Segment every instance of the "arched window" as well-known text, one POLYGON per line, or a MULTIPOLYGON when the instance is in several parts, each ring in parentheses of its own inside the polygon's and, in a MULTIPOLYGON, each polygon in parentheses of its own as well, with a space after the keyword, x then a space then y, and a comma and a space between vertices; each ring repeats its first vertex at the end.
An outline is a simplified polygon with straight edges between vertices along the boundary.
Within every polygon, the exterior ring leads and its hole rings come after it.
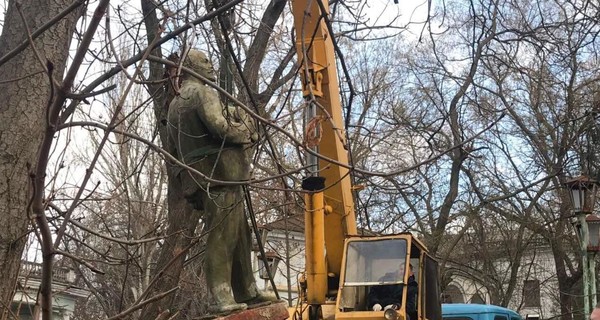
POLYGON ((472 297, 470 301, 471 304, 485 304, 485 299, 483 299, 479 291, 472 296, 472 297))
POLYGON ((525 280, 523 284, 523 301, 524 307, 541 307, 540 290, 540 281, 535 279, 531 279, 529 280, 525 280))
POLYGON ((464 296, 461 289, 458 286, 451 284, 446 287, 446 288, 443 293, 442 298, 443 296, 444 303, 465 303, 464 296))

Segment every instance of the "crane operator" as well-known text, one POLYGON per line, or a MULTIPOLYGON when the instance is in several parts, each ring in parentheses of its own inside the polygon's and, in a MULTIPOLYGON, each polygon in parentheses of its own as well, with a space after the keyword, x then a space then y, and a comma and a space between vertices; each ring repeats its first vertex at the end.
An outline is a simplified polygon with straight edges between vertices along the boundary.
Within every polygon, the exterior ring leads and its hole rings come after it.
MULTIPOLYGON (((388 285, 379 285, 371 287, 368 295, 369 307, 371 310, 376 311, 386 310, 391 308, 395 309, 399 309, 402 303, 403 288, 404 284, 392 284, 388 285)), ((416 297, 418 289, 413 270, 412 264, 409 264, 409 273, 406 306, 406 311, 410 319, 416 319, 416 297)), ((398 267, 397 271, 387 273, 379 279, 379 282, 392 282, 404 278, 405 270, 405 265, 403 261, 398 267)))

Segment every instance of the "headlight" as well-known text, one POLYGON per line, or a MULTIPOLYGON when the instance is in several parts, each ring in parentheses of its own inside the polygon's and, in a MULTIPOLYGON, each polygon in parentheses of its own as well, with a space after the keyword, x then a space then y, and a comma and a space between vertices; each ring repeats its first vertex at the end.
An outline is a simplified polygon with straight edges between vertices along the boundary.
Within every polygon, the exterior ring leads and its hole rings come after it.
POLYGON ((397 310, 391 308, 386 310, 385 309, 384 315, 385 319, 390 320, 397 320, 398 318, 398 314, 397 310))

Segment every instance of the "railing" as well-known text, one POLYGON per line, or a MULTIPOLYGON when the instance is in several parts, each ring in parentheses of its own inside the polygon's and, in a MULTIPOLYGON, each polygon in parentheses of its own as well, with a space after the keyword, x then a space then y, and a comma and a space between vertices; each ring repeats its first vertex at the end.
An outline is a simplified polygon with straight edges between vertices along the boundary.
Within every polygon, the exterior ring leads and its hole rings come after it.
MULTIPOLYGON (((41 279, 42 273, 42 264, 26 261, 22 261, 21 268, 19 276, 22 278, 41 279)), ((53 269, 52 278, 53 282, 64 283, 69 284, 74 283, 75 279, 75 274, 72 269, 59 267, 54 267, 53 269)))

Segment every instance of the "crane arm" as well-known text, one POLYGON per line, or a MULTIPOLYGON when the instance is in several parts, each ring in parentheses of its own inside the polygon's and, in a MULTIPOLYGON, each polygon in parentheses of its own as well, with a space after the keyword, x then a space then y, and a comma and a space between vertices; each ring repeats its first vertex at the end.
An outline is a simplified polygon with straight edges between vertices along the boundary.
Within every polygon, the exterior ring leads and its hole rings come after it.
MULTIPOLYGON (((322 272, 311 270, 312 266, 325 266, 327 272, 339 276, 341 267, 345 236, 357 234, 356 223, 349 170, 345 167, 326 160, 331 159, 342 164, 348 165, 348 155, 345 144, 345 133, 343 127, 341 101, 334 52, 333 39, 323 18, 329 12, 328 3, 320 0, 291 0, 296 33, 296 47, 301 74, 303 92, 308 108, 313 108, 314 112, 307 121, 307 129, 312 132, 304 132, 310 139, 305 138, 305 143, 314 144, 319 155, 318 168, 315 173, 324 178, 323 200, 308 197, 306 202, 307 208, 305 223, 307 242, 307 276, 310 285, 311 272, 322 272), (323 249, 314 249, 323 245, 323 249), (319 259, 324 259, 323 264, 319 259), (326 206, 322 204, 324 199, 326 206), (320 7, 324 8, 324 13, 320 7)), ((322 293, 313 298, 308 288, 309 303, 321 303, 325 298, 322 293)), ((327 281, 319 275, 317 282, 327 281)), ((327 283, 318 285, 327 287, 327 283)))

